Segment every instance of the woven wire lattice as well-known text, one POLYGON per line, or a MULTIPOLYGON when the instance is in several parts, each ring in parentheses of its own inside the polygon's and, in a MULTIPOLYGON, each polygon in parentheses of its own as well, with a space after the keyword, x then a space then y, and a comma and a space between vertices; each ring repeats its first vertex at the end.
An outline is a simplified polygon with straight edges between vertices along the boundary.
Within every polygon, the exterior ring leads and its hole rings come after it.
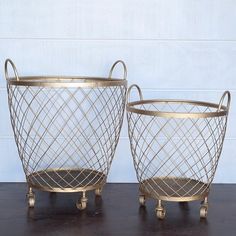
POLYGON ((211 116, 212 112, 217 112, 218 106, 212 106, 212 104, 202 104, 197 102, 177 101, 166 100, 166 101, 151 100, 146 103, 141 102, 137 104, 128 103, 127 107, 135 108, 141 110, 142 114, 127 109, 127 116, 129 128, 129 133, 131 149, 138 180, 140 183, 140 190, 155 198, 165 200, 185 198, 190 198, 205 195, 209 190, 210 185, 213 179, 221 152, 226 129, 228 111, 218 116, 211 116), (157 114, 145 114, 146 111, 153 111, 157 114))
MULTIPOLYGON (((8 83, 8 93, 11 121, 19 154, 21 159, 26 177, 30 186, 41 189, 51 191, 74 191, 87 190, 103 186, 106 180, 112 161, 118 141, 123 119, 126 93, 126 84, 113 86, 69 87, 21 86, 8 83)), ((73 79, 73 83, 87 83, 82 79, 73 79)))

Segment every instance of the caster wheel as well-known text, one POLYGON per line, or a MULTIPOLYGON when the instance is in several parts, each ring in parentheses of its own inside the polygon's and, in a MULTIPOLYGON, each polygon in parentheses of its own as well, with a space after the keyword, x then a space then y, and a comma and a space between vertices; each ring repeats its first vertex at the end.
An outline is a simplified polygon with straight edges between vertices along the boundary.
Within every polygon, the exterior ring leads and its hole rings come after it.
POLYGON ((207 218, 208 208, 207 206, 201 206, 200 209, 200 218, 204 219, 207 218))
POLYGON ((30 208, 34 208, 35 204, 35 198, 34 194, 32 194, 28 196, 28 207, 30 208))
POLYGON ((145 206, 145 196, 144 195, 140 195, 139 198, 139 202, 141 206, 145 206))
POLYGON ((95 195, 97 196, 101 196, 102 192, 102 188, 99 188, 95 190, 95 195))
POLYGON ((81 198, 81 200, 76 203, 76 205, 77 209, 82 210, 86 209, 87 205, 87 203, 88 199, 86 198, 81 198))
POLYGON ((156 210, 156 214, 158 219, 163 220, 164 219, 166 214, 166 210, 163 208, 158 209, 156 210))

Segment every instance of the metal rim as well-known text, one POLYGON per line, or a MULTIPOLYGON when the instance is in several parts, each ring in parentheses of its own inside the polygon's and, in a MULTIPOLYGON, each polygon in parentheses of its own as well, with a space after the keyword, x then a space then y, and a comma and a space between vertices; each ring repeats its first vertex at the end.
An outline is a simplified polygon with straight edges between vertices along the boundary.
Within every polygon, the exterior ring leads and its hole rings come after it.
POLYGON ((172 99, 166 100, 159 99, 155 99, 153 100, 143 100, 132 102, 127 104, 126 108, 128 112, 131 112, 139 114, 153 116, 169 118, 200 118, 215 117, 224 116, 227 114, 227 110, 226 106, 221 106, 220 111, 213 112, 197 113, 193 113, 173 112, 163 112, 150 110, 146 110, 134 107, 137 105, 149 104, 154 103, 182 103, 195 105, 200 106, 206 106, 218 109, 218 104, 211 103, 199 101, 185 100, 170 100, 172 99))
POLYGON ((56 87, 79 87, 84 88, 99 87, 122 86, 127 85, 127 79, 126 81, 127 73, 127 69, 125 63, 121 60, 116 61, 112 66, 109 72, 108 77, 99 77, 77 76, 27 76, 19 77, 17 70, 15 65, 11 59, 6 59, 5 64, 5 77, 9 85, 26 86, 49 87, 53 88, 56 87), (123 74, 123 78, 121 79, 116 78, 112 78, 113 71, 117 64, 122 64, 124 72, 123 74), (14 73, 14 77, 9 77, 8 68, 9 64, 12 68, 14 73))
POLYGON ((21 78, 18 80, 14 78, 9 78, 7 81, 10 85, 25 86, 50 87, 79 87, 83 88, 90 87, 99 87, 118 86, 123 86, 127 85, 127 80, 114 78, 110 79, 102 77, 96 77, 76 76, 78 77, 72 76, 66 76, 62 77, 56 76, 27 76, 23 77, 19 77, 21 78))
POLYGON ((72 188, 68 188, 64 189, 60 188, 54 188, 52 189, 48 187, 41 187, 37 185, 31 184, 30 182, 28 183, 30 187, 34 188, 35 189, 47 192, 56 192, 67 193, 80 192, 96 190, 97 188, 101 188, 106 184, 105 180, 103 183, 95 185, 90 185, 86 187, 72 188))
POLYGON ((142 92, 139 86, 135 84, 134 84, 129 87, 127 94, 127 101, 126 110, 129 112, 137 113, 137 114, 153 116, 168 118, 199 118, 218 117, 227 115, 229 110, 231 98, 230 93, 229 91, 225 91, 222 96, 220 100, 219 104, 212 103, 200 101, 186 100, 161 99, 159 99, 143 100, 143 97, 142 92), (169 112, 161 111, 147 110, 135 107, 137 105, 152 104, 155 103, 183 103, 192 105, 197 106, 203 106, 207 107, 216 108, 216 112, 194 112, 190 113, 184 112, 169 112), (132 88, 136 88, 139 94, 139 96, 140 100, 138 101, 130 102, 130 93, 132 89, 132 88), (226 107, 223 103, 226 96, 227 96, 227 102, 226 107))

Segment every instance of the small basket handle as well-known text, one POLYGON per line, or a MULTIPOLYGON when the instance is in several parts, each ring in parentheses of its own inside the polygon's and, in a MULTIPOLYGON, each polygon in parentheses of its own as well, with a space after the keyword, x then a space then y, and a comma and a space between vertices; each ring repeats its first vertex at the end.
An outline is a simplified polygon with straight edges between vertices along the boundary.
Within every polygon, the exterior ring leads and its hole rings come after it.
POLYGON ((6 80, 9 80, 8 68, 8 64, 10 64, 13 70, 17 81, 19 81, 19 78, 17 70, 15 65, 11 59, 6 59, 5 64, 5 76, 6 80))
POLYGON ((127 94, 127 101, 130 102, 130 93, 132 89, 132 88, 136 88, 137 89, 139 94, 140 100, 143 100, 143 97, 142 92, 140 88, 137 84, 135 84, 131 85, 128 89, 127 94))
POLYGON ((119 60, 117 60, 112 66, 109 73, 109 78, 113 77, 112 76, 113 71, 116 65, 120 63, 123 65, 124 71, 123 79, 125 80, 127 77, 127 68, 124 62, 125 61, 119 60))
POLYGON ((218 110, 219 111, 220 111, 223 104, 226 96, 227 96, 227 106, 226 104, 227 111, 228 113, 231 101, 231 95, 229 91, 225 91, 222 96, 219 103, 218 110))

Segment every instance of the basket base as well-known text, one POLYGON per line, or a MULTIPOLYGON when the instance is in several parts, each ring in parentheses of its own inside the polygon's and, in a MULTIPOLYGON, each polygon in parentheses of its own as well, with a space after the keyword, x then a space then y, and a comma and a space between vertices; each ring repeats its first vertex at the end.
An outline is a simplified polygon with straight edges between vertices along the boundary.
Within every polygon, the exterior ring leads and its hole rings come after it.
POLYGON ((97 189, 103 187, 106 181, 106 175, 103 173, 95 170, 89 169, 52 169, 48 170, 43 170, 30 174, 27 178, 28 183, 30 187, 44 191, 55 192, 82 192, 97 189))
POLYGON ((174 178, 176 177, 170 178, 171 177, 165 178, 161 178, 155 177, 157 178, 150 178, 145 180, 140 183, 140 192, 144 194, 147 197, 153 198, 159 200, 169 201, 182 202, 198 200, 203 200, 208 194, 209 190, 209 186, 205 183, 193 179, 187 178, 174 178))

